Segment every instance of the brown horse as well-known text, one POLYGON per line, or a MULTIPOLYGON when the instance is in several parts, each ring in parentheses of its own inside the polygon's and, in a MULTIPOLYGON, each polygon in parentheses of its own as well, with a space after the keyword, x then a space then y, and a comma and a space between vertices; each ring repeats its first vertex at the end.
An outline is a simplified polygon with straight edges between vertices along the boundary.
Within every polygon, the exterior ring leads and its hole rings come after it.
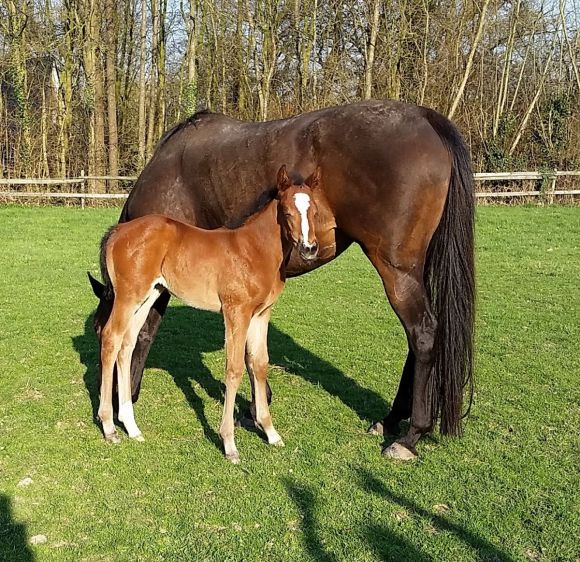
MULTIPOLYGON (((278 121, 251 124, 208 112, 198 113, 167 132, 136 183, 121 214, 121 222, 157 212, 206 229, 236 224, 251 211, 265 186, 274 186, 279 161, 288 162, 291 175, 299 181, 320 165, 322 177, 320 196, 324 195, 337 227, 322 238, 317 227, 321 251, 318 259, 306 262, 293 250, 287 268, 288 276, 300 275, 332 260, 353 242, 358 243, 380 275, 389 301, 406 331, 409 349, 399 388, 390 413, 371 428, 376 432, 397 434, 401 420, 411 418, 407 433, 383 451, 386 456, 404 459, 416 456, 416 442, 439 421, 442 434, 460 434, 464 386, 471 386, 473 377, 474 275, 474 192, 469 153, 458 131, 448 119, 430 109, 392 101, 366 101, 339 107, 329 108, 278 121)), ((164 292, 156 302, 139 337, 131 364, 132 397, 137 400, 145 361, 170 296, 164 292)), ((94 318, 97 327, 106 321, 111 305, 102 298, 94 318)), ((104 288, 92 279, 93 291, 100 297, 104 288)))
POLYGON ((210 231, 191 226, 160 215, 149 215, 112 228, 103 238, 101 246, 101 267, 108 299, 113 301, 111 313, 101 332, 101 386, 99 414, 106 440, 116 443, 120 441, 114 425, 112 404, 113 372, 116 363, 118 377, 119 417, 130 437, 139 440, 143 438, 134 418, 130 384, 130 360, 140 331, 152 306, 165 289, 193 307, 223 313, 227 357, 225 404, 220 431, 227 458, 233 462, 240 462, 234 439, 234 405, 245 362, 253 384, 256 406, 256 423, 265 433, 270 444, 281 446, 283 442, 272 424, 266 390, 268 365, 267 332, 271 310, 283 289, 286 276, 285 269, 291 250, 295 247, 305 261, 316 259, 319 250, 314 227, 317 206, 312 196, 319 184, 319 171, 313 174, 301 185, 292 185, 283 165, 279 170, 276 196, 260 211, 251 216, 241 227, 233 230, 222 228, 210 231))

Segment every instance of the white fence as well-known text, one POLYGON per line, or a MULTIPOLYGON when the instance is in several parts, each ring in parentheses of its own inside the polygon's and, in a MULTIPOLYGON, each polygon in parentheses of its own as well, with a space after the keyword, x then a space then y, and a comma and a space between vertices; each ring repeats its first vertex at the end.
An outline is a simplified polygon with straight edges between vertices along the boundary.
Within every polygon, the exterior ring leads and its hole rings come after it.
MULTIPOLYGON (((11 186, 11 185, 24 186, 39 185, 37 186, 72 185, 79 185, 79 191, 64 192, 60 191, 18 191, 14 190, 0 191, 0 201, 15 199, 80 199, 83 208, 87 199, 102 200, 127 199, 129 190, 119 193, 88 193, 87 188, 91 182, 100 181, 122 181, 133 182, 138 178, 134 176, 85 176, 81 171, 81 176, 75 178, 31 179, 8 179, 0 178, 0 185, 11 186)), ((548 172, 511 172, 489 173, 474 173, 474 179, 480 185, 486 182, 501 182, 542 181, 542 188, 534 190, 510 191, 490 191, 476 190, 476 197, 482 199, 514 198, 523 197, 542 197, 547 203, 553 203, 555 196, 575 196, 580 195, 580 189, 556 189, 557 179, 563 177, 580 177, 580 171, 552 171, 548 172)))

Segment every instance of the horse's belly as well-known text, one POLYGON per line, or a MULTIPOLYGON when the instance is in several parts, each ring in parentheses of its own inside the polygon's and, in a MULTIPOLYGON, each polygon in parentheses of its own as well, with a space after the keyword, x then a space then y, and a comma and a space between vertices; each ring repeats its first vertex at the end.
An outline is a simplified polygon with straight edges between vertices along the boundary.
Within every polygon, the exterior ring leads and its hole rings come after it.
POLYGON ((178 295, 177 296, 188 305, 194 308, 214 312, 221 312, 221 303, 218 297, 214 298, 213 299, 213 295, 203 295, 197 294, 192 297, 188 294, 186 298, 178 295))
POLYGON ((215 281, 213 275, 204 275, 201 271, 196 273, 184 276, 180 279, 171 279, 171 275, 167 280, 168 284, 168 288, 172 294, 181 300, 186 304, 194 308, 215 312, 221 312, 221 302, 219 298, 215 281))

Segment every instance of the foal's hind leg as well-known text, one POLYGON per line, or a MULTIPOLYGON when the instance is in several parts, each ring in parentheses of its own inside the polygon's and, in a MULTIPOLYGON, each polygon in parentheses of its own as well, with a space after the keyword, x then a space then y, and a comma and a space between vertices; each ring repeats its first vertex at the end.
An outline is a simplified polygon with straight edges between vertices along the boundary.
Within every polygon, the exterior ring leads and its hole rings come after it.
POLYGON ((269 360, 267 346, 267 334, 271 308, 269 308, 260 314, 253 317, 250 323, 247 339, 245 360, 250 378, 254 380, 255 402, 255 419, 257 424, 266 434, 269 443, 278 446, 283 446, 284 444, 280 436, 273 426, 269 409, 267 393, 267 381, 269 360))
POLYGON ((131 359, 139 333, 143 325, 147 318, 149 311, 160 294, 159 290, 153 289, 152 293, 146 299, 132 318, 124 337, 122 346, 118 356, 117 364, 118 370, 119 413, 118 415, 119 421, 123 423, 129 436, 139 441, 143 441, 144 439, 135 421, 134 414, 133 402, 131 398, 131 380, 130 375, 131 359))
POLYGON ((112 395, 113 383, 113 374, 115 363, 122 345, 125 332, 135 310, 133 306, 121 302, 119 298, 116 298, 108 321, 101 333, 101 377, 100 400, 98 416, 101 421, 104 435, 106 440, 115 443, 119 443, 119 438, 116 432, 113 419, 112 395))

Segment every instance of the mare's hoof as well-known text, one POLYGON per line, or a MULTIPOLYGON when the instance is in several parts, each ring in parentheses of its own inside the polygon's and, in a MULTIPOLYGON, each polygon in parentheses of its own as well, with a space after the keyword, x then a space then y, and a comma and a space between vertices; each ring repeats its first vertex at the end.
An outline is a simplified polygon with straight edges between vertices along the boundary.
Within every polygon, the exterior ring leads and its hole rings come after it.
POLYGON ((141 433, 138 434, 134 436, 130 436, 130 438, 136 441, 140 442, 144 442, 145 440, 145 439, 141 433))
POLYGON ((270 443, 272 445, 276 447, 284 447, 285 445, 282 439, 281 438, 275 441, 270 443))
POLYGON ((117 432, 116 431, 114 432, 109 434, 105 434, 105 438, 106 442, 114 444, 120 444, 121 440, 117 432))
POLYGON ((253 429, 256 428, 256 424, 254 420, 250 417, 244 416, 242 416, 236 420, 235 425, 236 427, 240 427, 249 429, 253 429))
POLYGON ((387 435, 399 435, 400 431, 399 423, 391 423, 377 422, 368 429, 368 433, 374 435, 386 436, 387 435))
POLYGON ((382 422, 377 422, 370 426, 369 430, 368 428, 368 433, 374 435, 378 435, 383 436, 384 434, 384 427, 382 422))
POLYGON ((382 455, 386 458, 405 461, 413 460, 417 458, 417 454, 410 450, 406 447, 398 442, 394 442, 383 450, 382 455))
POLYGON ((226 454, 226 459, 230 461, 233 464, 240 464, 240 460, 239 453, 237 452, 233 452, 235 453, 226 454))

